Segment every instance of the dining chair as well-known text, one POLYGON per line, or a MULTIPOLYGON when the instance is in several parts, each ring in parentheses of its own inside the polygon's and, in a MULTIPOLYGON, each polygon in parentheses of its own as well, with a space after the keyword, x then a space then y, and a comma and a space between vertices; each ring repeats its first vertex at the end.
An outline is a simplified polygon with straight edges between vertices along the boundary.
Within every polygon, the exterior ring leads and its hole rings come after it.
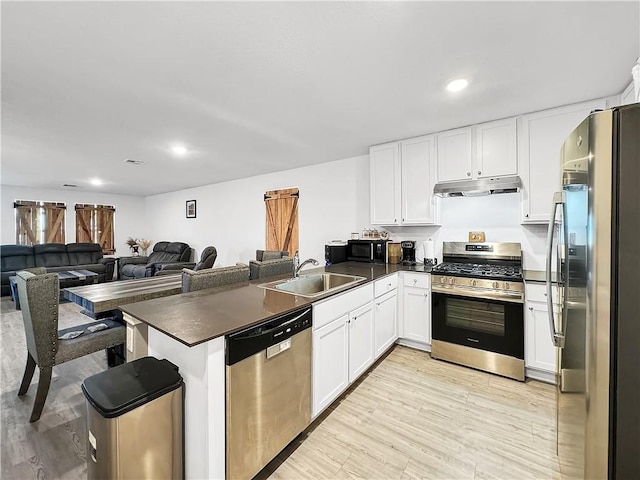
POLYGON ((251 280, 259 279, 289 274, 292 274, 294 259, 288 256, 290 254, 286 251, 278 251, 256 250, 256 260, 249 260, 250 276, 251 280))
POLYGON ((196 271, 184 268, 182 271, 182 293, 192 292, 205 289, 218 287, 230 284, 249 281, 249 268, 246 264, 238 263, 234 266, 217 267, 196 271))
POLYGON ((28 271, 17 271, 15 275, 21 302, 27 349, 27 361, 22 381, 18 391, 18 397, 26 394, 32 379, 37 364, 40 373, 37 390, 31 415, 30 422, 35 422, 40 418, 50 387, 53 366, 124 343, 126 339, 126 327, 112 320, 100 320, 58 330, 59 306, 59 281, 56 273, 35 274, 28 271))

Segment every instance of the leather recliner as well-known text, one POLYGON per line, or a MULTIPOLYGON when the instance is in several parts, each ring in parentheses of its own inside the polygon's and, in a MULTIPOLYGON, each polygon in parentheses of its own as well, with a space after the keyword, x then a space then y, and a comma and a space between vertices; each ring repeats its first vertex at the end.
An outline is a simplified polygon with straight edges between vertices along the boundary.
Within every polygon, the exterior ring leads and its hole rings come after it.
POLYGON ((217 249, 212 246, 208 246, 202 251, 199 263, 187 262, 158 265, 155 276, 173 274, 179 273, 184 268, 190 269, 194 271, 198 271, 212 268, 217 257, 217 249))
POLYGON ((150 277, 154 276, 157 271, 170 264, 188 262, 191 260, 192 250, 187 243, 179 242, 169 242, 163 241, 155 244, 152 253, 147 257, 143 256, 137 257, 123 257, 119 259, 119 279, 123 280, 150 277))

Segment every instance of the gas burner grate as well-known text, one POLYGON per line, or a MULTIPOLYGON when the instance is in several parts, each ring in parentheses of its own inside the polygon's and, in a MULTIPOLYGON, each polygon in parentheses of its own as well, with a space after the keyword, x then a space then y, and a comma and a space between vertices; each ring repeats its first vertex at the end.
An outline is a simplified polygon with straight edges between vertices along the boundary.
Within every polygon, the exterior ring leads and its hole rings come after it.
POLYGON ((501 278, 522 279, 522 270, 520 266, 510 265, 481 264, 463 263, 454 263, 444 262, 432 268, 432 273, 451 275, 465 276, 481 278, 489 277, 494 278, 501 278))

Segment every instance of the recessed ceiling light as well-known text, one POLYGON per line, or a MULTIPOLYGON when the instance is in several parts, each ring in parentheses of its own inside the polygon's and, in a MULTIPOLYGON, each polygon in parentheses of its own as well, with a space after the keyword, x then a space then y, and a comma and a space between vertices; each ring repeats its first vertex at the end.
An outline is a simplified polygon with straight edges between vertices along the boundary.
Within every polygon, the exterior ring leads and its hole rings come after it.
POLYGON ((103 184, 102 180, 98 179, 99 178, 95 178, 90 180, 90 183, 95 186, 101 186, 103 184))
POLYGON ((447 90, 453 92, 457 92, 462 90, 467 87, 469 82, 465 79, 457 79, 452 81, 447 84, 447 90))
POLYGON ((186 155, 187 151, 188 151, 186 147, 183 145, 176 144, 176 145, 171 146, 171 150, 174 154, 178 156, 182 156, 186 155))

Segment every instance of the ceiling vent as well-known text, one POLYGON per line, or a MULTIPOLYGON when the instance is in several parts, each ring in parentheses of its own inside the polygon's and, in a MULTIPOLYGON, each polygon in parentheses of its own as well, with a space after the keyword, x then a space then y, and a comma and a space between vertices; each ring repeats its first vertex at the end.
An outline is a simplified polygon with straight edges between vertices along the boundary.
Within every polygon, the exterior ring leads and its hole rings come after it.
POLYGON ((63 187, 74 188, 78 188, 78 185, 72 184, 65 184, 67 183, 63 184, 63 187))
POLYGON ((139 160, 131 159, 128 159, 124 160, 124 163, 132 165, 142 165, 146 162, 139 160))

